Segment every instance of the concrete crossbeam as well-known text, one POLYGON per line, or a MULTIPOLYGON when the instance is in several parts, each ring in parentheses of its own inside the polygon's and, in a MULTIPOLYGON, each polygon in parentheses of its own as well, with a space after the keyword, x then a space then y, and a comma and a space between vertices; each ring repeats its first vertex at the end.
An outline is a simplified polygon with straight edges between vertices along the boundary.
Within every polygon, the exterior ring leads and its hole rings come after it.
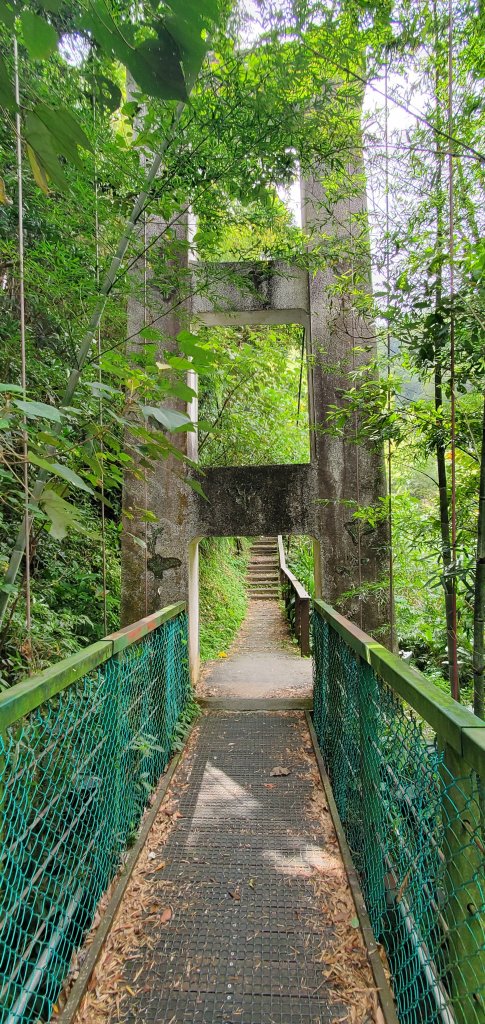
POLYGON ((192 290, 191 310, 194 321, 210 326, 229 326, 297 323, 309 327, 309 283, 307 271, 280 261, 264 261, 247 263, 208 263, 192 264, 192 290))

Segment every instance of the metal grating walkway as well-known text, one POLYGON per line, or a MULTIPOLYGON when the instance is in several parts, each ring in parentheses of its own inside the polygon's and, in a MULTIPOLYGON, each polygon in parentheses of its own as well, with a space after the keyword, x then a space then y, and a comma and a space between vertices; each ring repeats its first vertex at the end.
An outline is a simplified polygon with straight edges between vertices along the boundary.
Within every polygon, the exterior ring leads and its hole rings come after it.
POLYGON ((324 831, 312 809, 313 786, 309 736, 301 713, 212 713, 201 719, 197 738, 178 773, 179 810, 181 815, 161 853, 165 862, 162 879, 154 881, 153 897, 172 909, 171 923, 160 928, 155 915, 144 926, 144 945, 125 966, 126 990, 116 1019, 131 1024, 262 1024, 320 1024, 349 1018, 324 981, 325 949, 331 934, 325 924, 315 893, 315 880, 325 867, 324 831), (270 773, 277 765, 290 769, 288 777, 272 777, 270 773))

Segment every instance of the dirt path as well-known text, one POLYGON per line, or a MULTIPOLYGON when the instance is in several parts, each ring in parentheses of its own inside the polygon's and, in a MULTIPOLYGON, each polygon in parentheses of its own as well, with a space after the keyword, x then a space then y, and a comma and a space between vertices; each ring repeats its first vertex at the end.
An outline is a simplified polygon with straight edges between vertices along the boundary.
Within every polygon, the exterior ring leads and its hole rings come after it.
POLYGON ((299 649, 292 640, 287 622, 277 600, 250 600, 246 618, 227 657, 210 662, 205 667, 196 691, 201 696, 251 698, 288 697, 306 697, 311 695, 312 683, 312 659, 301 657, 299 649))

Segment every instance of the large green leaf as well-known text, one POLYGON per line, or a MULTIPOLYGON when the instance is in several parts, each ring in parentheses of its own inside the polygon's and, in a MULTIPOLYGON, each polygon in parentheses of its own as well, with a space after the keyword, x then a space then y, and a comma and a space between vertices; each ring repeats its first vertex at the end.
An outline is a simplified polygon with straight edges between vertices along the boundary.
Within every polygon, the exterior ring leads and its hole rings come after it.
POLYGON ((54 147, 58 154, 82 167, 78 152, 79 147, 93 152, 93 147, 81 126, 67 108, 58 105, 55 109, 43 103, 38 103, 35 108, 35 113, 51 134, 54 147))
POLYGON ((170 431, 174 431, 182 428, 187 429, 193 428, 193 424, 187 415, 179 412, 168 407, 142 406, 142 412, 146 418, 153 418, 165 428, 170 431))
POLYGON ((92 489, 81 477, 68 467, 62 464, 55 462, 51 462, 29 451, 28 461, 39 468, 44 470, 49 473, 60 477, 74 486, 91 494, 95 493, 92 489))
POLYGON ((15 24, 15 14, 12 5, 5 2, 5 0, 0 0, 0 21, 3 22, 10 31, 13 31, 15 24))
POLYGON ((207 500, 207 496, 204 491, 200 483, 196 479, 188 477, 185 482, 191 487, 191 489, 205 499, 207 500))
POLYGON ((92 535, 85 528, 82 523, 80 511, 75 506, 68 502, 55 491, 47 487, 43 493, 40 502, 41 507, 48 517, 51 523, 49 534, 56 540, 63 540, 69 529, 82 533, 86 535, 92 535))
POLYGON ((24 10, 20 18, 24 42, 30 57, 34 60, 41 60, 46 59, 56 50, 58 39, 56 30, 43 18, 29 10, 24 10))
POLYGON ((165 24, 180 48, 187 86, 190 90, 196 79, 209 45, 209 34, 220 17, 219 0, 189 0, 182 5, 173 0, 166 5, 171 9, 172 13, 165 18, 165 24))
POLYGON ((182 6, 178 0, 167 0, 166 6, 170 8, 175 16, 181 16, 181 5, 183 9, 182 15, 184 19, 190 23, 195 31, 201 22, 217 23, 220 16, 220 0, 185 0, 182 6))
POLYGON ((30 145, 27 143, 27 153, 30 164, 36 183, 45 194, 48 195, 50 190, 49 188, 49 184, 44 167, 40 164, 36 154, 30 145))
POLYGON ((29 111, 25 117, 24 137, 36 155, 38 161, 49 177, 59 190, 64 191, 67 187, 67 180, 59 163, 56 149, 53 143, 53 137, 43 122, 34 111, 29 111))
POLYGON ((103 75, 95 75, 95 92, 97 103, 112 113, 118 109, 122 102, 122 92, 118 85, 109 78, 103 75))
POLYGON ((58 14, 62 9, 65 0, 42 0, 42 8, 46 10, 51 13, 58 14))
POLYGON ((178 47, 183 66, 186 85, 191 88, 201 67, 208 45, 206 39, 202 37, 200 25, 196 31, 192 22, 179 13, 175 15, 169 15, 165 20, 165 25, 178 47))
POLYGON ((140 330, 139 336, 149 341, 157 341, 161 340, 162 336, 162 332, 154 328, 147 326, 140 330))
POLYGON ((36 180, 40 185, 40 177, 43 171, 60 190, 65 190, 68 184, 58 158, 62 157, 79 167, 83 167, 77 147, 92 151, 91 143, 76 119, 67 108, 60 106, 55 109, 44 103, 38 103, 34 109, 27 114, 25 121, 24 136, 34 154, 38 167, 29 154, 36 180))
POLYGON ((90 31, 96 41, 104 51, 107 56, 114 56, 124 64, 128 65, 129 56, 132 49, 129 42, 124 36, 112 17, 106 4, 99 0, 91 0, 86 11, 82 15, 80 22, 81 27, 90 31))
POLYGON ((164 100, 176 99, 184 101, 188 98, 186 85, 181 63, 181 53, 177 43, 163 25, 159 24, 157 28, 157 38, 147 39, 129 54, 128 67, 139 88, 146 93, 164 100))
POLYGON ((57 407, 44 403, 36 401, 14 399, 14 403, 27 417, 35 419, 42 419, 46 418, 58 422, 62 422, 61 413, 57 407))
POLYGON ((197 397, 197 392, 192 388, 187 385, 184 381, 180 380, 181 381, 176 381, 170 385, 170 394, 184 401, 189 402, 197 397))
POLYGON ((16 110, 16 106, 12 83, 3 57, 0 54, 0 105, 12 112, 16 110))

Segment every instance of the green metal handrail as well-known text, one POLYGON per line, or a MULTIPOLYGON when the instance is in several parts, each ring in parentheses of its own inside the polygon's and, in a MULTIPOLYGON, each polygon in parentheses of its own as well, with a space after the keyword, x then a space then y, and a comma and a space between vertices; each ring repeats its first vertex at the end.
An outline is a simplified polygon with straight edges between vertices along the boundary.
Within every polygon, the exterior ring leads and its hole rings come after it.
POLYGON ((121 864, 125 852, 135 836, 150 794, 165 770, 177 735, 178 722, 191 701, 188 661, 187 615, 182 601, 146 617, 13 687, 0 696, 0 1024, 36 1024, 40 1020, 49 1020, 73 954, 91 924, 98 902, 121 864))
POLYGON ((419 670, 409 666, 322 600, 315 600, 313 604, 317 613, 330 624, 356 654, 371 666, 387 685, 431 726, 437 735, 444 741, 473 768, 485 778, 485 722, 457 702, 424 676, 419 670))
POLYGON ((47 700, 59 693, 127 647, 136 642, 165 622, 179 615, 186 607, 184 602, 178 602, 154 613, 114 633, 42 671, 18 683, 0 695, 0 735, 4 733, 6 728, 19 720, 47 700))
POLYGON ((278 549, 280 581, 287 618, 298 640, 302 656, 310 656, 310 621, 311 597, 301 583, 289 569, 286 560, 283 543, 283 537, 278 534, 278 549))
POLYGON ((388 954, 400 1022, 410 1024, 485 1024, 485 723, 325 603, 314 601, 313 634, 314 668, 314 724, 338 810, 360 880, 376 939, 384 945, 388 954))

